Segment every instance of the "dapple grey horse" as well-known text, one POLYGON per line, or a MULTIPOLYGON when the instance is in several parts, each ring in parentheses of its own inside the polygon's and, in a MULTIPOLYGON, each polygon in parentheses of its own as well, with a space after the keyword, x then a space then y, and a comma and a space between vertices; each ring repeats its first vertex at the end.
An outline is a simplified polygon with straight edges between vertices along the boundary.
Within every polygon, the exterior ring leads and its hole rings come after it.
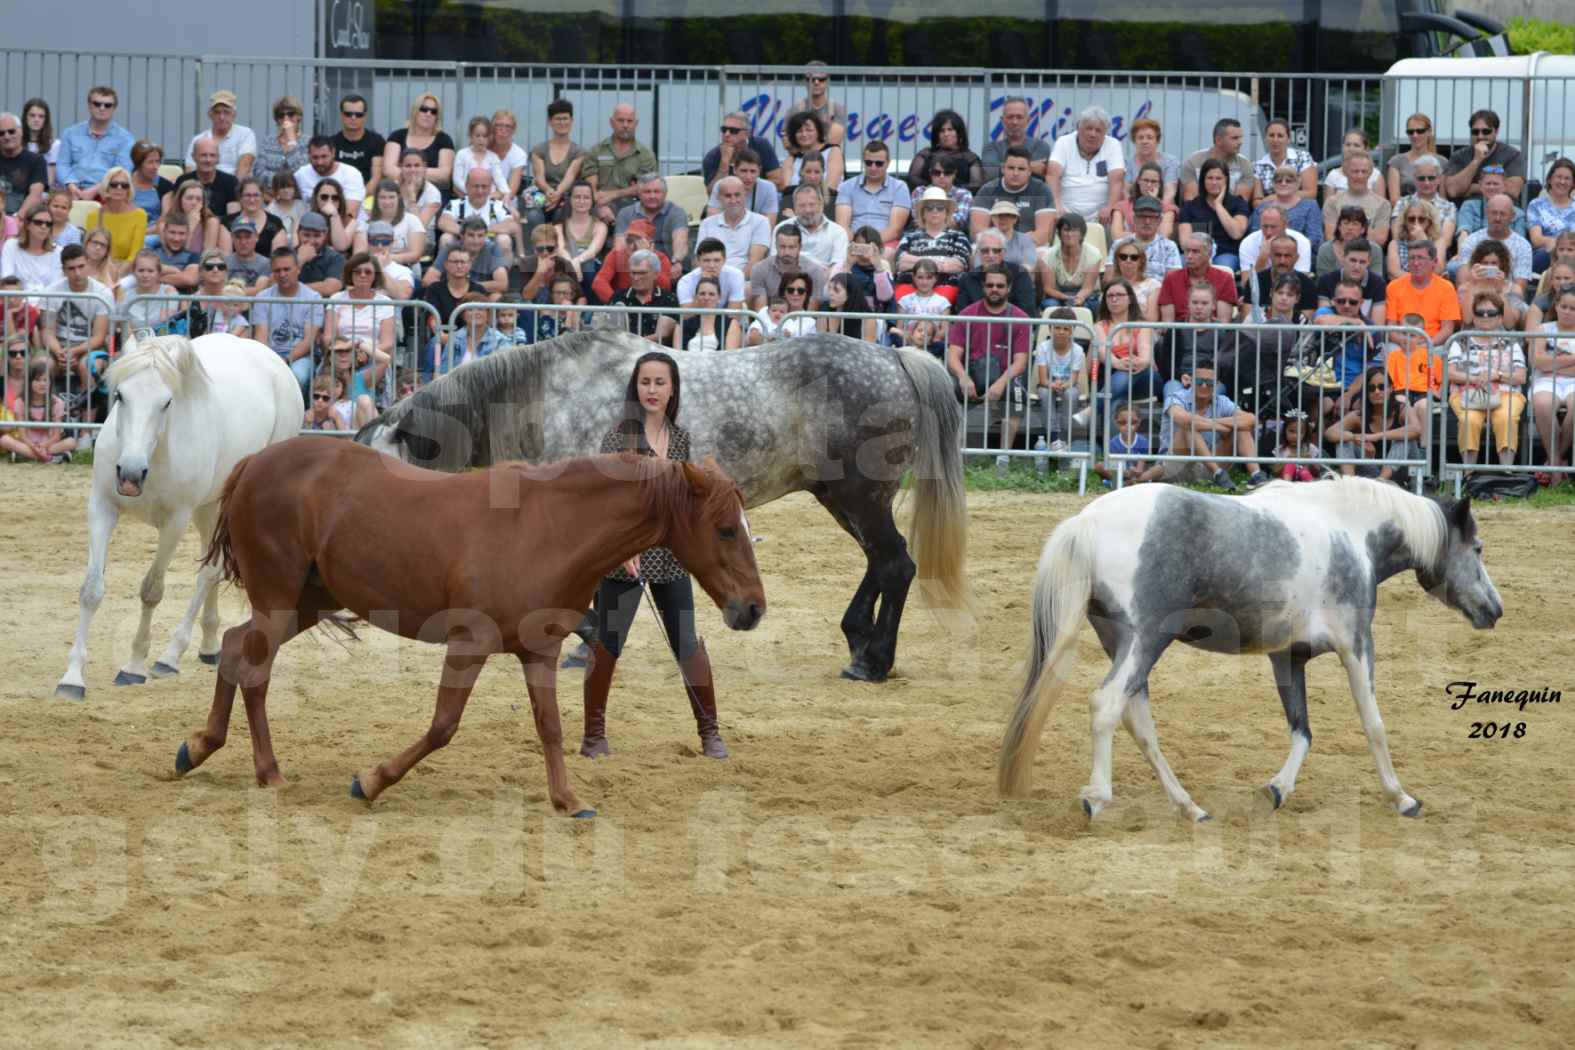
MULTIPOLYGON (((747 507, 756 507, 796 491, 810 491, 862 548, 868 565, 841 623, 852 656, 846 677, 881 682, 893 668, 898 628, 914 573, 933 608, 949 612, 972 611, 964 570, 967 522, 960 439, 961 411, 951 378, 942 365, 925 353, 880 347, 838 335, 811 334, 753 351, 677 354, 683 380, 682 423, 690 432, 695 457, 713 455, 739 485, 747 507), (904 474, 912 473, 911 556, 891 509, 904 474)), ((416 465, 450 472, 511 459, 542 463, 597 451, 604 435, 619 419, 632 362, 654 344, 619 330, 598 329, 506 351, 466 364, 409 396, 360 431, 356 440, 416 465)))

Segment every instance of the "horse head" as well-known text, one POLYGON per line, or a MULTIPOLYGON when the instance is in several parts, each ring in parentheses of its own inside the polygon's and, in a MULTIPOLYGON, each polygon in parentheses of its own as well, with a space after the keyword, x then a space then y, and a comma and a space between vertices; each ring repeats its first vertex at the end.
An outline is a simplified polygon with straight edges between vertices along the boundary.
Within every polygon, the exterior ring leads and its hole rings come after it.
POLYGON ((124 499, 137 499, 142 495, 156 450, 168 429, 172 406, 191 382, 204 375, 191 342, 182 336, 166 336, 132 342, 104 375, 111 393, 110 411, 104 425, 113 431, 117 453, 115 464, 116 493, 124 499))
POLYGON ((1438 502, 1444 518, 1446 532, 1437 559, 1431 567, 1418 567, 1417 575, 1422 587, 1450 607, 1458 610, 1478 629, 1492 628, 1503 614, 1502 601, 1482 561, 1482 544, 1470 506, 1470 497, 1457 500, 1445 498, 1438 502))
POLYGON ((725 623, 733 630, 751 630, 765 614, 766 601, 754 554, 753 538, 744 515, 741 495, 735 483, 716 463, 714 457, 708 457, 702 466, 681 463, 682 481, 689 496, 671 527, 667 546, 722 611, 725 623))

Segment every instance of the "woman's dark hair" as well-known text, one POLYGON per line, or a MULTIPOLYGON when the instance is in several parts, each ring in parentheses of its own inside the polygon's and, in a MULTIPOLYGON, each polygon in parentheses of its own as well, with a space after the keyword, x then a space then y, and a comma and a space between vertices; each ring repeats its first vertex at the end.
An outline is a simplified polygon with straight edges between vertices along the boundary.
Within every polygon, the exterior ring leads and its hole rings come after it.
POLYGON ((955 128, 957 135, 957 152, 966 152, 969 148, 967 128, 964 120, 960 114, 950 109, 944 109, 937 112, 928 126, 927 133, 931 148, 938 148, 938 136, 941 129, 949 123, 955 128))
POLYGON ((1544 181, 1544 187, 1550 181, 1553 173, 1561 168, 1567 170, 1570 174, 1572 178, 1575 178, 1575 161, 1565 157, 1558 157, 1550 166, 1547 171, 1544 181))
POLYGON ((813 123, 817 130, 818 141, 823 148, 825 146, 828 133, 826 122, 819 114, 812 111, 802 111, 792 115, 787 119, 784 131, 785 138, 789 144, 790 151, 798 149, 797 134, 806 123, 813 123))
POLYGON ((310 200, 314 205, 323 189, 330 188, 338 193, 339 200, 336 208, 343 222, 348 222, 351 217, 349 209, 349 201, 341 183, 333 177, 327 177, 320 180, 312 190, 310 200))
POLYGON ((571 102, 565 98, 557 98, 547 104, 546 113, 549 120, 553 117, 560 114, 567 114, 572 116, 574 112, 574 108, 571 102))
POLYGON ((345 263, 341 279, 346 292, 352 287, 352 274, 358 268, 365 265, 373 266, 374 274, 372 285, 373 290, 381 289, 383 285, 383 274, 381 266, 373 256, 368 252, 363 251, 352 254, 345 263))
POLYGON ((1512 269, 1511 257, 1507 248, 1502 242, 1492 239, 1486 239, 1478 243, 1473 251, 1469 260, 1468 265, 1474 266, 1492 258, 1507 277, 1512 269))
MULTIPOLYGON (((1372 405, 1367 399, 1374 388, 1388 388, 1388 379, 1385 367, 1369 367, 1362 378, 1363 401, 1367 406, 1367 418, 1371 420, 1372 405)), ((1405 407, 1403 402, 1391 394, 1385 398, 1381 409, 1382 413, 1383 429, 1391 429, 1396 426, 1404 425, 1405 407)))
POLYGON ((871 308, 861 285, 857 282, 851 281, 846 273, 833 275, 827 282, 828 289, 832 286, 840 286, 844 288, 847 296, 846 301, 840 312, 846 314, 862 314, 871 312, 871 308))
POLYGON ((39 154, 46 154, 54 143, 54 136, 51 109, 45 100, 38 97, 27 99, 21 110, 21 130, 24 144, 29 142, 36 143, 39 154), (29 127, 27 121, 28 112, 35 108, 42 109, 45 118, 40 129, 35 134, 29 127))
POLYGON ((703 275, 697 280, 695 288, 697 292, 700 286, 705 285, 711 286, 720 296, 721 292, 721 288, 720 281, 716 278, 703 275))
POLYGON ((399 183, 391 178, 384 177, 378 181, 370 194, 368 217, 370 221, 383 221, 396 226, 403 221, 405 214, 404 202, 399 183), (377 201, 377 196, 384 192, 391 192, 397 197, 393 216, 383 215, 377 201))
POLYGON ((1128 296, 1127 321, 1141 320, 1141 313, 1136 292, 1131 283, 1123 277, 1117 277, 1106 284, 1098 306, 1097 320, 1105 321, 1114 323, 1114 319, 1110 313, 1108 293, 1112 289, 1116 287, 1124 288, 1128 296))
POLYGON ((1290 290, 1295 292, 1299 300, 1302 293, 1302 288, 1299 277, 1294 273, 1287 273, 1276 279, 1271 288, 1271 297, 1275 293, 1285 290, 1290 290))
POLYGON ((961 177, 962 167, 957 156, 950 153, 933 154, 929 161, 928 170, 932 173, 938 170, 957 179, 961 177))
POLYGON ((1365 237, 1370 225, 1370 221, 1364 209, 1355 205, 1348 205, 1341 208, 1337 218, 1336 230, 1338 234, 1338 222, 1355 221, 1360 223, 1362 228, 1362 236, 1365 237))
POLYGON ((620 422, 619 429, 624 438, 624 449, 644 453, 651 450, 645 436, 643 423, 645 413, 640 401, 638 378, 641 369, 646 363, 661 362, 668 366, 672 389, 672 394, 666 407, 665 414, 668 424, 676 426, 680 404, 681 385, 679 369, 673 356, 661 351, 650 351, 641 355, 634 364, 625 392, 623 417, 620 422))
POLYGON ((804 283, 806 296, 813 291, 813 281, 807 273, 799 270, 790 269, 782 272, 780 276, 775 294, 785 297, 787 286, 797 281, 804 283))
POLYGON ((884 243, 881 231, 869 225, 864 225, 855 230, 851 238, 852 242, 872 244, 879 248, 884 248, 884 243))
POLYGON ((1199 166, 1197 184, 1201 195, 1208 174, 1217 169, 1225 180, 1225 194, 1230 195, 1229 172, 1223 163, 1216 158, 1210 157, 1199 166))

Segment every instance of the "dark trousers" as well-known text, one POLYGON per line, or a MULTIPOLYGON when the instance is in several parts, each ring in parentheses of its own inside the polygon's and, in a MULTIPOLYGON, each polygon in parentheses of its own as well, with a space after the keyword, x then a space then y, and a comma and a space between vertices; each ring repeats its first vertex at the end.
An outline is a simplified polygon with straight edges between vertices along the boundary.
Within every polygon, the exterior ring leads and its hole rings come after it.
MULTIPOLYGON (((619 656, 639 608, 642 592, 641 583, 603 578, 594 600, 592 614, 596 627, 596 640, 615 657, 619 656)), ((692 583, 690 577, 686 575, 677 581, 648 584, 675 659, 686 661, 698 648, 692 583)))

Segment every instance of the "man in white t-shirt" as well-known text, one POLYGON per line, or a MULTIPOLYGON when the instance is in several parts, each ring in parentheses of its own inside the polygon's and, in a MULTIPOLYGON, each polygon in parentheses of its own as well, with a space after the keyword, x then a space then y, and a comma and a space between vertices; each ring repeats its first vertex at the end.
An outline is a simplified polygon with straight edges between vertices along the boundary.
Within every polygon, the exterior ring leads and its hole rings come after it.
POLYGON ((849 241, 848 230, 827 218, 819 190, 810 185, 800 185, 792 197, 795 217, 778 224, 776 228, 795 222, 802 233, 801 254, 828 269, 834 268, 846 260, 849 241))
POLYGON ((680 305, 689 305, 693 300, 696 286, 702 276, 710 276, 720 283, 722 305, 731 309, 737 309, 743 306, 746 285, 743 273, 734 266, 729 264, 725 245, 717 238, 706 238, 701 240, 697 248, 697 267, 684 275, 677 283, 675 291, 680 305))
POLYGON ((351 215, 358 213, 366 196, 365 183, 359 171, 354 167, 338 160, 335 146, 330 136, 316 135, 308 143, 308 164, 297 169, 294 174, 299 200, 310 201, 319 182, 326 178, 334 178, 343 190, 351 215))
POLYGON ((53 358, 53 371, 57 377, 64 377, 68 371, 72 374, 72 385, 78 391, 89 391, 96 383, 95 364, 105 359, 110 315, 113 308, 113 295, 105 285, 89 276, 85 252, 81 245, 67 245, 61 252, 61 267, 64 277, 48 287, 47 292, 57 296, 87 294, 90 298, 50 298, 46 300, 46 317, 42 327, 44 345, 53 358))
POLYGON ((211 93, 208 113, 211 121, 211 130, 199 132, 193 136, 185 156, 185 165, 188 171, 195 168, 195 145, 204 137, 211 138, 219 150, 218 169, 242 179, 249 176, 258 152, 256 136, 250 128, 235 123, 237 96, 229 90, 219 90, 211 93))
POLYGON ((1306 236, 1298 231, 1288 228, 1288 219, 1284 210, 1278 205, 1272 203, 1264 206, 1259 216, 1259 229, 1249 234, 1241 241, 1238 252, 1239 266, 1242 274, 1249 276, 1268 267, 1267 254, 1263 246, 1271 244, 1281 234, 1287 235, 1296 243, 1298 255, 1295 270, 1310 276, 1313 271, 1313 256, 1310 242, 1306 236))
POLYGON ((1119 143, 1108 134, 1110 120, 1107 113, 1099 106, 1089 106, 1079 116, 1075 130, 1058 138, 1053 146, 1047 169, 1046 182, 1058 207, 1078 213, 1089 223, 1098 222, 1108 227, 1112 212, 1123 198, 1125 174, 1125 158, 1119 143))
POLYGON ((726 176, 717 183, 723 209, 719 214, 707 217, 700 225, 699 234, 700 239, 716 238, 725 245, 727 253, 727 262, 748 276, 756 262, 765 258, 769 248, 771 225, 765 216, 748 210, 746 190, 742 181, 735 176, 726 176))

